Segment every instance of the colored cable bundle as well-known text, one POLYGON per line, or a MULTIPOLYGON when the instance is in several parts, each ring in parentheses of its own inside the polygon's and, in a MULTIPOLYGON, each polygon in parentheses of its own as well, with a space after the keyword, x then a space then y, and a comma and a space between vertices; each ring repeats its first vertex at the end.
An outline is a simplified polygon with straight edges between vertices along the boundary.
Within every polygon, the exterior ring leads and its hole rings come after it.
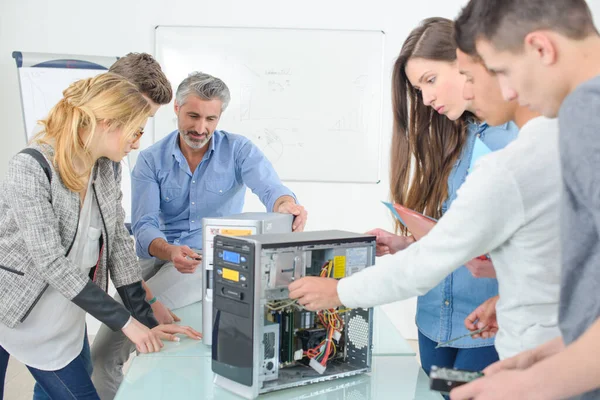
MULTIPOLYGON (((335 357, 337 351, 337 347, 333 339, 336 331, 340 334, 343 329, 344 323, 340 313, 346 312, 347 310, 340 311, 335 309, 321 310, 317 314, 320 322, 327 330, 327 334, 326 339, 322 341, 320 345, 312 349, 310 349, 304 353, 308 358, 314 359, 319 362, 322 366, 325 366, 329 359, 335 357)), ((333 266, 333 262, 330 260, 323 265, 320 275, 322 277, 331 277, 333 266)))
MULTIPOLYGON (((340 333, 343 329, 344 324, 343 320, 339 314, 348 311, 346 310, 341 311, 334 309, 330 309, 326 310, 318 311, 317 315, 322 325, 327 328, 331 327, 340 333)), ((320 275, 322 277, 330 277, 333 269, 333 263, 331 260, 323 265, 320 275)))
POLYGON ((320 363, 321 365, 325 366, 330 357, 334 357, 337 352, 337 347, 332 339, 333 335, 333 328, 329 328, 327 336, 325 340, 324 340, 317 346, 304 352, 304 355, 310 359, 314 359, 320 363))

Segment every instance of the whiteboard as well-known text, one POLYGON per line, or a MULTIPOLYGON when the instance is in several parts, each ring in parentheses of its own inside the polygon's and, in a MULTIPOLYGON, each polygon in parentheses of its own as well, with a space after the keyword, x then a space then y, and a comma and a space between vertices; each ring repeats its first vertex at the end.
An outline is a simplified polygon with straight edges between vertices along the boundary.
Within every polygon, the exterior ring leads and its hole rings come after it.
MULTIPOLYGON (((383 82, 384 32, 374 31, 201 27, 178 27, 158 26, 156 30, 156 56, 167 76, 175 88, 192 71, 202 71, 221 78, 229 87, 232 98, 228 108, 221 117, 218 129, 243 135, 251 139, 265 154, 284 181, 378 182, 382 119, 382 92, 383 82)), ((155 140, 159 140, 177 128, 173 107, 164 107, 155 116, 155 140)))
POLYGON ((95 76, 106 71, 94 69, 41 68, 37 67, 21 67, 19 71, 21 90, 23 111, 27 140, 31 139, 37 131, 36 126, 38 121, 45 118, 52 107, 63 97, 62 92, 72 83, 78 80, 95 76))
POLYGON ((62 97, 62 92, 72 83, 78 80, 95 76, 106 71, 116 61, 118 57, 84 56, 79 56, 44 53, 26 53, 15 51, 12 55, 15 60, 19 76, 21 100, 26 138, 28 142, 37 131, 36 126, 38 121, 45 118, 50 110, 62 97))

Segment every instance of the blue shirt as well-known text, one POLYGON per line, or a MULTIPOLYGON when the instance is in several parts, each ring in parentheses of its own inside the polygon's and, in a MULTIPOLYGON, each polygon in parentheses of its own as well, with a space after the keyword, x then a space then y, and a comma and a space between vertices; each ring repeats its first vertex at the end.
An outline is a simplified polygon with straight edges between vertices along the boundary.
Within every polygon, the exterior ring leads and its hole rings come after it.
MULTIPOLYGON (((466 267, 462 266, 447 277, 437 286, 424 295, 418 298, 417 307, 416 322, 420 332, 430 339, 436 342, 443 342, 468 333, 463 320, 478 306, 486 300, 498 294, 498 288, 496 279, 484 278, 475 278, 466 267)), ((495 151, 501 149, 516 138, 518 133, 518 127, 511 122, 497 127, 490 127, 485 123, 480 125, 474 124, 469 124, 467 141, 459 159, 452 170, 448 180, 448 198, 441 207, 443 213, 448 209, 455 198, 457 190, 465 181, 471 162, 475 140, 478 136, 490 150, 495 151)), ((473 348, 493 345, 495 339, 474 339, 467 337, 451 343, 451 347, 462 348, 473 348)))
POLYGON ((207 217, 217 217, 235 214, 242 212, 247 185, 258 196, 268 211, 272 211, 277 199, 285 195, 295 197, 293 193, 282 184, 272 165, 258 148, 246 137, 217 130, 210 141, 208 149, 196 170, 192 172, 179 146, 179 132, 175 131, 139 154, 132 176, 132 228, 136 241, 136 252, 142 258, 150 258, 149 245, 155 238, 162 238, 171 244, 188 246, 195 249, 202 249, 202 218, 207 217))

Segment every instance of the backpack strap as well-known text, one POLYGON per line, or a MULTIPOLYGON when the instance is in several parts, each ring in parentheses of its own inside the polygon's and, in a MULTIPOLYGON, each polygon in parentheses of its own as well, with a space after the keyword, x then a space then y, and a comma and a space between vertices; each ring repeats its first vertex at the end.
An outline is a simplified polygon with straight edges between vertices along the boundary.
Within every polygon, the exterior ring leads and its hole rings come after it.
POLYGON ((35 149, 31 148, 25 148, 18 153, 22 153, 27 154, 34 158, 40 165, 48 179, 49 183, 53 182, 52 181, 52 171, 46 159, 41 152, 35 149))

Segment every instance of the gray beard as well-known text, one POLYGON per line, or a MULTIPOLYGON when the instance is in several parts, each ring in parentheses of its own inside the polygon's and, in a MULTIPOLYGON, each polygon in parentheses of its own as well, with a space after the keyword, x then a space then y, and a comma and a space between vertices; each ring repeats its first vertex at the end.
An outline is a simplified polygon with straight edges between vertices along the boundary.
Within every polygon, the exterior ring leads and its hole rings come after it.
POLYGON ((182 136, 185 143, 190 147, 194 149, 200 149, 206 145, 210 140, 211 136, 206 137, 206 139, 199 141, 191 139, 188 135, 184 134, 180 136, 182 136))

